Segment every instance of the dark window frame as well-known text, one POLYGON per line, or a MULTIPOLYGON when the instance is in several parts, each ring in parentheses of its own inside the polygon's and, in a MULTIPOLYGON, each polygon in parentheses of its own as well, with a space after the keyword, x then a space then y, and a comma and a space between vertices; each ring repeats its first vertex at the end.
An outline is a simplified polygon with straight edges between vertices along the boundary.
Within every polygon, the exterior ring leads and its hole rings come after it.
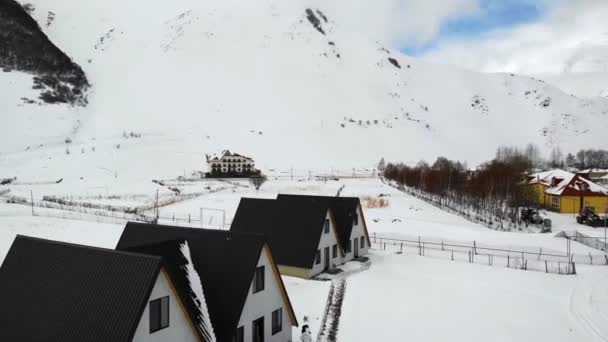
POLYGON ((170 296, 165 296, 156 299, 149 302, 149 312, 150 334, 154 333, 161 330, 168 328, 170 325, 170 296), (163 312, 163 308, 167 310, 163 312))
POLYGON ((272 334, 273 335, 274 335, 282 331, 282 323, 283 319, 282 308, 280 308, 272 312, 271 330, 272 334))
POLYGON ((252 341, 255 342, 263 342, 265 338, 264 330, 265 328, 264 316, 262 316, 252 322, 252 341), (255 335, 256 329, 256 325, 259 325, 257 324, 261 325, 261 340, 256 339, 256 333, 255 335))
POLYGON ((334 244, 332 247, 332 258, 337 258, 338 256, 338 248, 337 244, 334 244))
POLYGON ((315 261, 315 265, 317 265, 321 263, 321 251, 319 248, 316 253, 315 261))
POLYGON ((357 211, 355 210, 354 220, 354 224, 355 226, 358 225, 359 219, 357 211))
POLYGON ((365 248, 365 236, 361 236, 360 241, 360 248, 365 248))
POLYGON ((253 286, 253 294, 255 294, 264 290, 265 286, 265 268, 264 266, 261 266, 257 267, 254 274, 253 286))
POLYGON ((329 234, 330 230, 330 223, 329 219, 326 219, 324 222, 324 234, 329 234))

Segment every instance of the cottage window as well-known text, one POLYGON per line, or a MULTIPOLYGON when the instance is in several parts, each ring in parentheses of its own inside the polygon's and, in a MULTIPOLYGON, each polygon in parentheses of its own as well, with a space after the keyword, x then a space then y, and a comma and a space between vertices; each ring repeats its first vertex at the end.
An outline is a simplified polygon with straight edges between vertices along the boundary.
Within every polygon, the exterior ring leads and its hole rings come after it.
POLYGON ((324 223, 324 234, 328 234, 330 230, 330 224, 329 220, 326 219, 324 223))
POLYGON ((235 336, 233 340, 235 342, 244 342, 244 326, 240 326, 236 331, 235 336))
POLYGON ((264 270, 264 266, 259 266, 261 267, 256 268, 254 279, 253 288, 253 292, 254 294, 264 290, 264 276, 265 272, 264 270))
POLYGON ((332 256, 333 258, 337 258, 338 254, 338 251, 337 244, 334 244, 332 248, 332 256))
POLYGON ((552 199, 552 203, 551 204, 553 208, 558 209, 560 208, 560 197, 558 196, 552 196, 551 201, 552 199))
POLYGON ((321 252, 319 248, 316 253, 315 264, 320 264, 321 260, 321 252))
POLYGON ((169 327, 169 295, 152 301, 150 301, 149 309, 150 315, 149 314, 150 322, 150 334, 155 332, 169 327))
POLYGON ((363 236, 361 236, 360 241, 360 248, 365 248, 365 237, 363 236))
POLYGON ((354 224, 355 226, 358 225, 359 218, 358 215, 357 211, 355 211, 354 220, 354 224))
POLYGON ((279 332, 282 331, 282 308, 280 308, 272 312, 272 335, 274 335, 279 332))

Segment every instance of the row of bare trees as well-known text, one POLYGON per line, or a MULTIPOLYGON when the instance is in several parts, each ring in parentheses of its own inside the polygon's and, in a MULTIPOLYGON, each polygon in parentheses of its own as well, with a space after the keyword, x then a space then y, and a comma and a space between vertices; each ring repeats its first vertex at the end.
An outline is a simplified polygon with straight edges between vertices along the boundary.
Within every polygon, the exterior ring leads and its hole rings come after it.
POLYGON ((525 153, 520 153, 515 150, 507 151, 503 148, 498 151, 495 159, 482 165, 475 170, 468 169, 466 164, 440 157, 431 165, 423 161, 412 167, 404 164, 389 163, 384 167, 383 174, 384 178, 402 189, 437 205, 457 212, 471 219, 484 222, 489 225, 503 229, 521 226, 518 208, 538 205, 537 198, 531 188, 525 184, 526 176, 534 163, 525 153))

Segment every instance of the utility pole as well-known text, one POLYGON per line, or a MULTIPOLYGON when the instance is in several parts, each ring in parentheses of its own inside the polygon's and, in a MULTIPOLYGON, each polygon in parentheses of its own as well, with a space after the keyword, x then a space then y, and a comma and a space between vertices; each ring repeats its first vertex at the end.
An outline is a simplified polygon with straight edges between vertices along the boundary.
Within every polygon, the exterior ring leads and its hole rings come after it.
POLYGON ((33 190, 30 190, 31 198, 31 204, 32 216, 35 216, 34 207, 33 192, 33 190))

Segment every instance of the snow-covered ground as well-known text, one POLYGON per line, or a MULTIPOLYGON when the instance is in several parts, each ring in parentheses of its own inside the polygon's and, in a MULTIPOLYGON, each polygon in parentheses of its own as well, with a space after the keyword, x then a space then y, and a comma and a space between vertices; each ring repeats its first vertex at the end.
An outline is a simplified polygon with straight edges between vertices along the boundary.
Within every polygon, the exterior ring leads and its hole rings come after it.
MULTIPOLYGON (((608 279, 608 267, 577 265, 577 276, 568 276, 526 271, 418 256, 409 253, 398 255, 380 251, 371 251, 371 268, 355 272, 346 276, 347 284, 338 336, 340 341, 398 340, 455 341, 519 341, 601 341, 608 337, 608 291, 602 286, 608 279)), ((398 237, 416 237, 471 242, 493 246, 516 248, 539 248, 566 253, 566 240, 554 236, 561 230, 586 229, 576 224, 572 215, 551 214, 554 232, 550 234, 538 234, 494 231, 437 208, 385 185, 377 179, 347 179, 328 182, 302 179, 269 179, 258 192, 245 181, 213 183, 214 192, 209 192, 199 197, 161 208, 161 216, 198 217, 202 207, 219 209, 211 218, 226 214, 227 222, 233 216, 241 197, 273 197, 280 193, 311 193, 334 195, 341 187, 344 196, 385 196, 389 204, 386 208, 364 209, 370 234, 398 237)), ((30 207, 0 203, 0 259, 4 256, 16 234, 21 234, 110 248, 115 246, 122 230, 122 224, 97 223, 98 216, 64 213, 58 210, 35 208, 39 216, 32 217, 30 207), (60 219, 61 214, 73 219, 60 219)), ((314 337, 318 333, 325 308, 330 282, 283 277, 300 324, 306 318, 314 337)), ((34 191, 69 192, 70 183, 53 185, 30 185, 34 191)), ((571 250, 575 253, 602 253, 573 241, 571 250)), ((199 182, 188 186, 202 189, 211 184, 199 182)), ((299 340, 298 328, 294 330, 294 340, 299 340)), ((105 194, 105 189, 99 189, 99 194, 105 194)))

